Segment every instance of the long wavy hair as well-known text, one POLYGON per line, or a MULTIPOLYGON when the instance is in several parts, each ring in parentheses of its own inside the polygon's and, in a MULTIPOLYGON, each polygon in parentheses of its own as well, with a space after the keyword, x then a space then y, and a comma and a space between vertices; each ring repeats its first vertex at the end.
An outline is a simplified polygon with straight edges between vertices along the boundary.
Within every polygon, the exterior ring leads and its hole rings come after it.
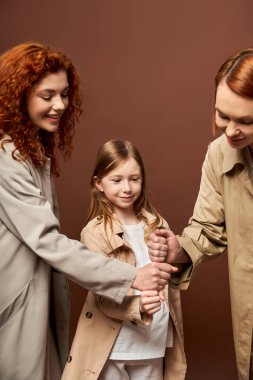
MULTIPOLYGON (((33 163, 36 167, 42 165, 48 156, 51 160, 51 169, 53 174, 59 175, 59 171, 56 158, 56 147, 66 159, 70 158, 73 147, 74 126, 79 120, 81 112, 80 80, 73 64, 69 58, 65 56, 62 52, 36 42, 26 42, 12 48, 0 56, 0 140, 7 136, 9 137, 6 141, 12 141, 15 146, 13 157, 17 159, 15 152, 18 150, 23 160, 31 159, 33 163), (50 133, 44 130, 40 130, 36 133, 28 114, 27 107, 27 96, 35 84, 45 77, 47 74, 56 73, 62 69, 66 72, 69 85, 69 105, 62 116, 58 130, 54 133, 50 133)), ((3 149, 6 140, 4 139, 2 145, 3 149)))
POLYGON ((144 221, 146 225, 145 232, 146 237, 152 230, 162 225, 162 218, 156 210, 151 204, 148 198, 146 187, 146 176, 143 161, 139 152, 131 141, 115 140, 110 140, 102 145, 98 151, 96 158, 95 165, 90 182, 91 190, 91 196, 87 220, 86 223, 96 217, 100 220, 104 222, 106 234, 108 238, 107 228, 108 223, 112 231, 112 221, 116 218, 113 212, 113 209, 111 204, 106 197, 103 192, 99 191, 95 183, 95 177, 99 178, 100 180, 107 175, 121 163, 131 157, 135 159, 140 168, 142 180, 142 186, 140 195, 134 204, 134 211, 137 218, 144 221), (154 215, 154 219, 150 224, 147 219, 142 213, 143 208, 154 215))
MULTIPOLYGON (((242 97, 248 98, 253 100, 253 48, 249 47, 238 52, 230 57, 221 65, 215 78, 215 100, 218 87, 220 82, 224 80, 227 85, 233 92, 242 97)), ((217 129, 215 122, 215 113, 214 111, 213 120, 213 132, 215 136, 217 129)))

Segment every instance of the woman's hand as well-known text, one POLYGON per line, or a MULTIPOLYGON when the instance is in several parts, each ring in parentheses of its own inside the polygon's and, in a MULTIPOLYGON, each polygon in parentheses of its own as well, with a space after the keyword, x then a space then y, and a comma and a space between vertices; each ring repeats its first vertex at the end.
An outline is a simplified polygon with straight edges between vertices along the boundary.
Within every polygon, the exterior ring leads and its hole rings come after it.
POLYGON ((143 267, 138 269, 137 274, 131 288, 137 289, 142 291, 145 290, 160 290, 164 289, 170 278, 171 274, 172 274, 178 271, 178 268, 171 265, 172 264, 165 263, 153 262, 148 264, 143 267))
POLYGON ((183 257, 184 252, 181 247, 174 233, 170 230, 161 229, 157 229, 155 232, 150 235, 148 243, 148 250, 151 261, 156 262, 178 263, 187 261, 183 257))

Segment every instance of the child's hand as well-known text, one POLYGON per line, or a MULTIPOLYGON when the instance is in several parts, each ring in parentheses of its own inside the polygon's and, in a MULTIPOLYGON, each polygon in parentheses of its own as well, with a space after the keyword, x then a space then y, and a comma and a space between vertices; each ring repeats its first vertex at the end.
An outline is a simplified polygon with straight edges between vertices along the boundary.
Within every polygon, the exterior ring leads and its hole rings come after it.
POLYGON ((140 301, 140 310, 141 312, 145 312, 150 315, 154 314, 155 313, 159 310, 160 310, 161 306, 160 292, 159 292, 155 290, 146 290, 141 292, 140 301))
POLYGON ((159 292, 159 296, 161 301, 165 301, 165 294, 163 290, 162 290, 160 291, 159 292))

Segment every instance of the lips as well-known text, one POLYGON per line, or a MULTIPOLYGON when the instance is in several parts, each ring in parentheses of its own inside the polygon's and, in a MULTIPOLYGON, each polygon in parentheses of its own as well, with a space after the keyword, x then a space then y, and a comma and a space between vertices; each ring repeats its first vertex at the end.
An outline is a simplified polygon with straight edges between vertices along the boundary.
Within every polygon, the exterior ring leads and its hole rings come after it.
POLYGON ((46 115, 46 117, 48 120, 49 121, 53 123, 59 123, 61 116, 62 115, 48 115, 50 114, 46 115))
POLYGON ((227 139, 233 142, 238 142, 244 140, 242 138, 238 139, 231 138, 227 137, 227 139))
POLYGON ((47 114, 46 117, 58 120, 59 118, 60 120, 61 115, 53 115, 47 114))
POLYGON ((235 139, 227 137, 227 139, 230 144, 237 145, 241 143, 244 139, 245 138, 235 139))

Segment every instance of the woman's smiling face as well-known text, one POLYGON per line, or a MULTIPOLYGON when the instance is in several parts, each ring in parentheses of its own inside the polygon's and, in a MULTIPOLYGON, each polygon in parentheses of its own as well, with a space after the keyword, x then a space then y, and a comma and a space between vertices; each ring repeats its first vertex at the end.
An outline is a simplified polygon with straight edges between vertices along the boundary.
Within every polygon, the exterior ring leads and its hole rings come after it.
POLYGON ((27 97, 27 110, 31 121, 36 128, 45 130, 49 132, 54 132, 58 129, 61 117, 69 105, 68 92, 69 86, 66 71, 62 70, 55 73, 49 73, 33 86, 27 97))
POLYGON ((241 149, 247 146, 251 147, 253 150, 253 99, 240 96, 230 89, 224 80, 218 85, 216 96, 215 109, 215 123, 218 129, 222 130, 224 132, 231 147, 237 149, 241 149))

